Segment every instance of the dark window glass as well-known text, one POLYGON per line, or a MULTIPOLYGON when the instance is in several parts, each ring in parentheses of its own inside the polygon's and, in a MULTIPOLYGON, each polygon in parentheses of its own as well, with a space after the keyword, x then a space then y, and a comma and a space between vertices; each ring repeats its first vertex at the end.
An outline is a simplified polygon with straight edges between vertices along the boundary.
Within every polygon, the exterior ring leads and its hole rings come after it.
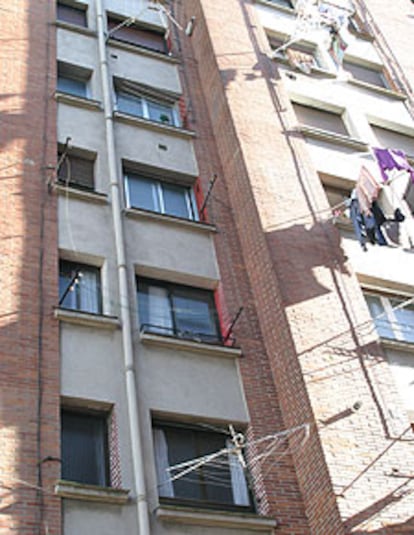
POLYGON ((339 134, 349 136, 349 134, 342 119, 341 115, 304 105, 295 103, 293 105, 297 117, 300 123, 304 125, 339 134))
POLYGON ((80 311, 99 314, 102 312, 100 288, 100 270, 94 267, 67 261, 60 261, 59 272, 59 306, 80 311))
MULTIPOLYGON (((65 157, 61 163, 58 172, 58 180, 61 182, 74 187, 87 190, 94 190, 94 160, 88 159, 69 153, 65 157)), ((58 151, 58 162, 62 155, 58 151)))
POLYGON ((63 410, 61 416, 62 479, 88 484, 104 486, 109 486, 109 478, 107 434, 107 423, 105 415, 87 414, 63 410))
POLYGON ((199 429, 160 423, 154 425, 154 440, 156 452, 157 474, 159 482, 159 493, 161 498, 177 500, 185 504, 192 505, 228 507, 245 507, 248 511, 252 509, 250 497, 245 478, 243 469, 236 455, 229 453, 231 449, 231 444, 226 434, 199 429), (187 473, 177 465, 202 458, 213 454, 220 454, 210 462, 200 462, 196 469, 189 471, 186 463, 187 473))
POLYGON ((351 73, 355 79, 369 84, 381 87, 387 87, 386 81, 381 71, 376 69, 370 68, 347 61, 344 61, 343 64, 344 69, 351 73))
POLYGON ((125 25, 115 30, 122 22, 122 20, 117 20, 112 18, 108 18, 108 28, 111 33, 110 37, 117 40, 151 50, 163 53, 167 53, 166 41, 165 43, 164 35, 153 30, 139 28, 133 24, 129 25, 125 25))
POLYGON ((139 208, 156 212, 181 218, 196 220, 197 214, 194 196, 190 187, 160 181, 156 179, 135 174, 129 174, 125 176, 126 182, 127 205, 132 207, 139 208))
POLYGON ((87 27, 86 9, 79 7, 68 5, 58 2, 57 7, 57 20, 61 21, 76 25, 78 26, 87 27))
POLYGON ((85 81, 67 76, 62 75, 58 75, 57 82, 57 90, 61 92, 85 98, 87 97, 87 85, 85 81))
POLYGON ((119 111, 132 115, 140 117, 144 116, 143 106, 141 97, 121 92, 117 92, 117 107, 119 111))
POLYGON ((213 293, 206 290, 196 289, 189 287, 142 279, 138 279, 138 290, 139 312, 141 327, 147 331, 210 342, 220 342, 221 338, 215 306, 213 293))
POLYGON ((293 8, 293 7, 292 3, 288 0, 269 0, 270 2, 284 7, 293 8))

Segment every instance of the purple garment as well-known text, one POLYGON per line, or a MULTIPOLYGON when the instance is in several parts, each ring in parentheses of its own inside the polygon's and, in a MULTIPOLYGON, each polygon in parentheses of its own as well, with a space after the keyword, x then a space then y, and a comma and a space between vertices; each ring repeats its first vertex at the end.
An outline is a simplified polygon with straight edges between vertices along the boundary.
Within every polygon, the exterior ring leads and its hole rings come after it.
POLYGON ((414 170, 407 161, 405 153, 403 151, 395 149, 388 149, 374 148, 373 150, 380 168, 384 183, 388 180, 388 177, 386 171, 387 170, 395 169, 408 171, 411 175, 411 179, 414 183, 414 170))

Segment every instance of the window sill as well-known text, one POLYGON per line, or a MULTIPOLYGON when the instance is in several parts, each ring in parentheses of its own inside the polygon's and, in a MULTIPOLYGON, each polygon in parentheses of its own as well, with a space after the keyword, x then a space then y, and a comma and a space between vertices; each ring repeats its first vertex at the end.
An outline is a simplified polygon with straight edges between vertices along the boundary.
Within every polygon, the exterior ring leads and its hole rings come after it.
POLYGON ((77 25, 62 21, 56 20, 53 24, 58 28, 60 28, 83 34, 88 36, 95 37, 97 36, 97 32, 89 28, 82 26, 77 25))
POLYGON ((299 75, 306 77, 323 78, 329 78, 336 79, 337 74, 330 71, 325 68, 318 66, 312 66, 309 74, 306 73, 297 68, 293 67, 286 58, 282 57, 274 56, 270 55, 270 58, 277 63, 286 67, 286 71, 284 71, 285 76, 289 78, 293 74, 294 76, 299 75))
POLYGON ((352 78, 347 82, 354 86, 366 89, 371 91, 394 99, 404 101, 408 99, 407 95, 401 92, 367 83, 353 78, 352 78))
POLYGON ((156 517, 163 521, 202 526, 219 527, 231 529, 255 531, 258 532, 272 534, 275 527, 277 527, 277 522, 272 518, 259 516, 254 514, 217 511, 210 511, 184 507, 174 506, 161 506, 156 509, 156 517))
POLYGON ((60 480, 56 483, 54 491, 57 495, 64 498, 70 498, 78 500, 92 501, 97 502, 120 505, 126 504, 128 502, 129 494, 129 490, 97 486, 68 481, 60 480))
POLYGON ((55 318, 61 321, 73 324, 91 327, 96 327, 111 330, 115 330, 120 327, 120 323, 117 317, 113 316, 108 316, 62 308, 55 308, 54 311, 55 318))
POLYGON ((166 53, 159 52, 137 45, 136 45, 112 38, 108 39, 108 45, 114 48, 117 48, 133 52, 137 54, 146 56, 163 61, 176 64, 179 63, 179 59, 166 53))
POLYGON ((295 130, 302 133, 305 137, 309 137, 315 139, 326 141, 330 143, 340 145, 354 149, 360 151, 368 151, 369 147, 367 143, 362 141, 358 139, 335 133, 304 125, 298 125, 295 130))
POLYGON ((205 354, 211 354, 212 356, 216 356, 232 358, 236 358, 241 357, 242 353, 241 349, 222 345, 217 345, 185 339, 145 332, 140 332, 140 339, 143 344, 179 349, 191 352, 199 352, 205 354))
POLYGON ((102 111, 101 103, 99 101, 82 97, 56 91, 55 93, 55 97, 58 102, 62 102, 68 104, 96 111, 102 111))
POLYGON ((124 211, 125 215, 133 219, 148 219, 155 220, 163 224, 169 225, 174 224, 181 226, 189 227, 198 230, 208 232, 216 232, 216 227, 213 225, 201 222, 188 219, 180 218, 136 208, 126 208, 124 211))
POLYGON ((413 353, 414 355, 414 343, 392 339, 380 337, 381 344, 386 348, 400 350, 409 353, 413 353))
POLYGON ((101 193, 94 191, 90 191, 74 188, 76 187, 66 186, 59 182, 56 182, 54 186, 57 193, 62 196, 68 196, 68 197, 87 201, 93 203, 104 205, 108 204, 108 199, 106 194, 101 193))
POLYGON ((189 138, 195 137, 195 133, 186 129, 178 127, 167 125, 140 117, 135 116, 126 114, 118 111, 114 111, 114 118, 120 121, 125 123, 143 127, 152 130, 165 133, 166 132, 178 136, 189 138))
POLYGON ((294 8, 291 8, 287 6, 283 6, 269 0, 255 0, 255 3, 265 5, 276 9, 282 12, 287 13, 291 15, 295 15, 295 11, 294 8))

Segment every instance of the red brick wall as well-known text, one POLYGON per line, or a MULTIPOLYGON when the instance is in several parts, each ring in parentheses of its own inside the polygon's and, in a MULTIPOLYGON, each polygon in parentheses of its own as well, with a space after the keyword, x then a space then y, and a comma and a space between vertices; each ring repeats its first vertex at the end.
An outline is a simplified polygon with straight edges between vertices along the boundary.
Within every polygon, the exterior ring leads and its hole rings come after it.
POLYGON ((55 128, 56 116, 53 95, 55 84, 55 28, 50 24, 54 19, 54 3, 47 0, 17 0, 13 2, 0 1, 1 46, 0 51, 0 226, 1 240, 0 269, 1 276, 0 303, 0 533, 60 534, 60 517, 59 500, 53 497, 53 481, 60 477, 59 461, 44 459, 50 457, 56 459, 60 456, 59 435, 59 389, 58 326, 53 317, 53 307, 57 302, 57 247, 55 198, 48 192, 47 181, 53 174, 47 167, 55 164, 56 142, 55 128))
POLYGON ((394 465, 402 468, 410 449, 411 431, 402 435, 407 425, 389 368, 371 330, 363 329, 369 317, 357 280, 341 249, 339 235, 330 223, 321 222, 317 214, 328 205, 319 180, 310 162, 303 139, 292 134, 293 114, 275 68, 265 55, 266 40, 250 2, 228 0, 224 9, 219 9, 215 0, 185 1, 185 18, 196 15, 197 23, 191 40, 181 38, 184 65, 183 80, 188 88, 192 112, 189 126, 197 130, 196 150, 205 191, 213 172, 219 176, 208 213, 219 228, 216 244, 223 285, 224 309, 230 319, 242 304, 246 309, 235 331, 244 353, 241 369, 251 420, 251 435, 257 437, 307 422, 311 423, 311 437, 301 449, 292 441, 289 455, 258 471, 261 511, 277 517, 281 533, 339 534, 345 532, 382 533, 383 526, 392 525, 393 533, 406 528, 413 506, 406 480, 404 485, 390 474, 394 465), (350 410, 356 401, 363 402, 359 412, 350 410))

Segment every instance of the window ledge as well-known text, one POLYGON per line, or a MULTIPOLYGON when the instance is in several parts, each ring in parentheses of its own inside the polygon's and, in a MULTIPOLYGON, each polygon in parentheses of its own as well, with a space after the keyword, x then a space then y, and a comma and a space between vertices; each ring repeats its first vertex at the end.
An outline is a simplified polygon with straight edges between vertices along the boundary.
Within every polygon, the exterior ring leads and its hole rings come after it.
POLYGON ((283 6, 269 0, 256 0, 257 5, 258 4, 262 4, 276 9, 283 12, 293 15, 295 15, 295 11, 294 8, 286 7, 288 6, 283 6))
POLYGON ((270 55, 270 58, 277 63, 287 68, 284 70, 285 76, 297 75, 309 78, 309 77, 322 78, 329 78, 336 79, 337 75, 338 74, 334 73, 327 69, 319 66, 312 66, 309 74, 302 72, 300 69, 292 67, 287 59, 283 57, 274 57, 270 55))
POLYGON ((54 186, 57 193, 62 196, 66 196, 98 204, 104 205, 108 203, 108 199, 107 195, 99 192, 94 191, 90 191, 74 188, 76 187, 66 186, 58 182, 54 186))
POLYGON ((348 81, 349 84, 366 89, 379 94, 398 100, 403 100, 401 101, 407 100, 408 96, 404 93, 383 87, 378 86, 361 81, 351 77, 348 81))
POLYGON ((407 352, 412 353, 414 354, 414 343, 386 338, 381 337, 380 339, 381 343, 385 348, 394 349, 395 349, 407 352))
POLYGON ((129 496, 129 490, 97 486, 68 481, 60 480, 56 482, 54 491, 57 495, 64 498, 68 498, 112 504, 121 505, 127 503, 129 496))
POLYGON ((176 64, 180 62, 179 59, 166 53, 158 52, 138 45, 134 45, 130 43, 125 42, 113 38, 109 38, 108 43, 111 47, 116 48, 122 49, 136 53, 140 55, 148 56, 152 58, 167 62, 176 64))
POLYGON ((304 136, 329 142, 335 144, 341 145, 361 151, 368 151, 369 147, 368 143, 364 142, 361 140, 343 135, 323 130, 317 128, 304 125, 298 125, 295 129, 296 131, 301 132, 304 136))
POLYGON ((57 91, 55 93, 55 97, 58 102, 62 102, 68 104, 96 111, 102 111, 101 103, 99 101, 78 96, 73 95, 57 91))
POLYGON ((56 20, 53 24, 58 28, 60 28, 83 34, 88 36, 95 37, 97 36, 97 32, 89 28, 77 25, 62 21, 56 20))
POLYGON ((54 311, 55 318, 68 323, 92 327, 96 327, 104 329, 114 330, 120 328, 120 323, 117 317, 96 314, 69 309, 61 308, 55 308, 54 311))
POLYGON ((118 111, 114 111, 114 118, 120 121, 125 123, 143 127, 160 132, 167 132, 179 136, 187 138, 195 137, 195 133, 186 129, 163 124, 158 122, 148 120, 148 119, 127 114, 118 111))
POLYGON ((175 224, 179 226, 184 226, 192 228, 196 230, 204 231, 209 232, 216 232, 216 228, 214 225, 198 221, 176 217, 158 213, 136 208, 126 208, 124 211, 125 215, 133 219, 151 219, 167 225, 175 224))
POLYGON ((276 519, 267 517, 263 517, 253 514, 218 511, 211 511, 173 506, 161 506, 156 509, 156 517, 161 520, 171 522, 178 522, 182 524, 187 524, 203 526, 219 527, 233 529, 254 531, 264 533, 272 534, 274 529, 277 525, 276 519))
POLYGON ((234 358, 241 357, 242 353, 241 349, 222 345, 216 345, 185 339, 145 332, 140 332, 140 341, 145 344, 164 347, 186 350, 192 352, 199 352, 216 356, 234 358))

